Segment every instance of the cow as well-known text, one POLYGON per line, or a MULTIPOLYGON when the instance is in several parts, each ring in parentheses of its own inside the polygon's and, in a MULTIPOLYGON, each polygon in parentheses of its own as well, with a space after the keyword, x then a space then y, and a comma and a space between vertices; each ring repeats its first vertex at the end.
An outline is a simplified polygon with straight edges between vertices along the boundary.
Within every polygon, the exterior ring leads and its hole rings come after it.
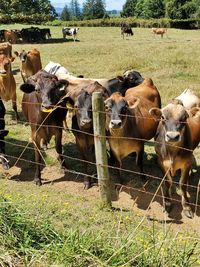
POLYGON ((69 74, 68 70, 65 67, 58 63, 52 62, 54 61, 49 61, 49 62, 44 68, 44 70, 51 74, 57 75, 62 74, 69 74))
POLYGON ((43 41, 51 38, 51 33, 49 28, 41 28, 43 29, 39 29, 41 33, 41 37, 43 41))
POLYGON ((84 183, 84 189, 88 190, 91 186, 91 177, 87 175, 89 171, 88 166, 88 161, 94 161, 94 141, 93 132, 92 109, 92 94, 95 92, 101 92, 104 99, 105 99, 109 96, 107 90, 101 85, 98 82, 94 81, 92 83, 84 87, 80 86, 77 90, 72 92, 68 92, 68 98, 72 101, 69 103, 74 103, 73 105, 74 109, 74 113, 72 119, 72 131, 75 137, 77 145, 85 162, 84 163, 85 170, 84 183))
POLYGON ((199 142, 200 136, 199 137, 200 127, 200 112, 198 108, 194 107, 191 111, 191 115, 189 116, 187 111, 182 102, 177 99, 173 99, 171 102, 161 109, 157 108, 153 108, 149 111, 152 116, 157 120, 159 120, 159 123, 155 137, 155 150, 158 158, 158 162, 163 173, 165 177, 164 198, 164 209, 169 213, 171 210, 172 205, 171 200, 171 195, 172 179, 180 169, 181 175, 179 182, 180 189, 182 196, 182 205, 184 214, 189 218, 193 218, 193 213, 189 203, 189 200, 187 194, 187 185, 189 177, 189 173, 192 167, 193 150, 195 149, 199 142))
MULTIPOLYGON (((146 78, 141 84, 133 88, 127 90, 124 97, 118 92, 113 93, 110 97, 105 100, 106 124, 106 128, 108 141, 110 146, 111 152, 115 160, 116 165, 120 168, 122 167, 122 160, 130 154, 134 152, 136 153, 136 163, 140 170, 141 176, 143 178, 145 177, 143 173, 143 161, 144 145, 145 141, 149 140, 154 137, 157 128, 158 122, 154 120, 152 116, 149 114, 149 110, 153 107, 161 108, 161 102, 160 95, 156 87, 153 82, 150 78, 146 78)), ((123 182, 119 173, 119 183, 123 182)))
POLYGON ((15 30, 5 30, 4 32, 4 36, 5 42, 10 42, 11 44, 15 44, 19 42, 21 37, 21 31, 19 30, 13 29, 15 30))
POLYGON ((20 34, 21 32, 21 37, 23 42, 32 43, 34 42, 35 43, 41 42, 45 36, 41 33, 40 28, 36 27, 32 27, 28 28, 22 28, 20 34))
POLYGON ((27 79, 27 78, 35 74, 40 70, 42 69, 42 65, 41 61, 40 52, 35 48, 34 48, 27 52, 24 50, 23 49, 20 53, 16 51, 13 53, 17 56, 18 56, 21 62, 21 66, 20 70, 21 72, 21 76, 24 83, 27 79))
POLYGON ((109 79, 105 79, 85 78, 78 78, 70 74, 59 74, 57 75, 58 79, 66 79, 69 83, 68 90, 75 90, 79 86, 85 86, 96 81, 99 83, 108 90, 109 95, 110 95, 115 92, 119 92, 123 95, 125 94, 126 90, 132 87, 134 87, 140 84, 144 81, 144 79, 139 72, 132 70, 128 70, 124 72, 122 76, 118 76, 115 78, 109 79))
POLYGON ((130 36, 129 35, 133 36, 134 35, 132 30, 130 26, 128 25, 122 25, 121 28, 121 34, 124 40, 124 34, 126 34, 126 36, 130 36))
POLYGON ((32 138, 35 148, 35 155, 36 167, 35 176, 34 180, 36 184, 40 186, 42 184, 41 179, 41 166, 42 161, 41 152, 41 144, 42 142, 46 144, 48 143, 53 135, 55 136, 55 146, 58 157, 62 168, 67 168, 62 154, 62 131, 63 121, 67 113, 66 104, 64 97, 66 96, 65 88, 67 87, 68 83, 66 80, 58 80, 56 76, 48 73, 44 70, 40 70, 34 75, 28 78, 26 82, 19 87, 24 92, 22 102, 22 110, 31 128, 31 134, 32 138))
POLYGON ((163 36, 166 32, 167 34, 167 29, 165 28, 152 28, 152 30, 154 34, 154 37, 157 33, 157 35, 161 35, 161 38, 163 38, 163 36))
MULTIPOLYGON (((12 106, 15 113, 16 119, 19 120, 19 116, 17 110, 17 101, 16 88, 16 84, 11 68, 11 64, 13 60, 8 56, 5 54, 1 54, 0 52, 0 97, 2 100, 8 102, 6 101, 12 100, 12 106)), ((10 52, 7 53, 10 54, 10 52)))
POLYGON ((184 106, 187 110, 189 110, 194 107, 200 107, 200 97, 197 96, 192 90, 188 88, 189 89, 185 89, 177 98, 176 96, 176 99, 181 100, 184 106))
POLYGON ((1 99, 0 100, 0 162, 5 170, 9 169, 9 162, 5 154, 5 146, 4 137, 7 136, 8 132, 8 130, 5 130, 5 122, 4 118, 5 114, 5 107, 1 99))
POLYGON ((73 36, 74 42, 76 41, 76 37, 79 30, 79 28, 63 28, 62 31, 63 37, 65 40, 66 36, 73 36))

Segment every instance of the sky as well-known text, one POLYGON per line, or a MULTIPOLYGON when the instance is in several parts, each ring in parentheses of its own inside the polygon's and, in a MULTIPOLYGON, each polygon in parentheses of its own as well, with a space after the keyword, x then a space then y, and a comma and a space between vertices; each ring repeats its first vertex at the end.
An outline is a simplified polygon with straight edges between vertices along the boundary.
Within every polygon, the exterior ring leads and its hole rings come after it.
MULTIPOLYGON (((125 0, 105 0, 106 4, 106 10, 111 10, 115 9, 118 10, 122 10, 122 8, 123 4, 127 1, 125 0)), ((52 5, 55 7, 60 7, 62 8, 66 5, 64 4, 69 4, 70 0, 50 0, 52 5)), ((84 1, 85 3, 85 0, 79 0, 79 2, 81 6, 84 1)))

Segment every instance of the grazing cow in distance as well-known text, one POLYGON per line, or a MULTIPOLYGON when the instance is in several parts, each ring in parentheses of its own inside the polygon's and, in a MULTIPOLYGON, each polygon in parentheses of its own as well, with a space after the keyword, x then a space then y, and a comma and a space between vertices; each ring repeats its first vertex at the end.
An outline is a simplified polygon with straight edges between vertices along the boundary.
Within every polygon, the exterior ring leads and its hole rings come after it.
MULTIPOLYGON (((122 166, 122 160, 134 151, 136 154, 136 163, 140 170, 141 178, 144 178, 143 171, 143 161, 144 145, 145 141, 149 140, 154 137, 158 124, 149 113, 149 110, 153 107, 161 107, 161 102, 160 95, 152 80, 147 78, 141 83, 141 84, 133 88, 127 90, 124 97, 118 92, 112 94, 105 102, 106 120, 106 124, 107 136, 111 151, 114 157, 116 163, 119 168, 123 167, 122 166)), ((120 182, 122 182, 119 174, 120 182)))
POLYGON ((4 32, 4 36, 5 42, 10 42, 11 44, 15 44, 19 42, 21 37, 21 31, 16 29, 12 29, 14 30, 5 30, 4 32))
POLYGON ((200 97, 199 97, 190 89, 186 89, 177 97, 175 98, 182 101, 184 107, 189 110, 190 109, 194 107, 200 107, 200 97))
POLYGON ((60 64, 58 63, 52 62, 54 61, 49 61, 49 62, 44 68, 44 70, 51 74, 57 75, 60 74, 69 74, 68 70, 60 64))
POLYGON ((182 205, 184 214, 189 218, 193 218, 193 213, 189 203, 187 192, 187 187, 189 176, 190 171, 192 167, 193 151, 198 144, 200 138, 199 134, 200 128, 200 109, 195 107, 191 111, 191 115, 189 116, 187 111, 180 100, 174 99, 162 109, 156 108, 152 108, 149 113, 157 120, 159 120, 159 123, 155 137, 155 150, 158 157, 158 162, 164 175, 166 176, 165 180, 164 201, 164 206, 165 210, 169 213, 172 205, 171 200, 171 195, 172 179, 176 174, 179 169, 181 171, 181 175, 179 183, 182 196, 182 205))
POLYGON ((126 37, 127 36, 131 35, 132 37, 133 33, 132 29, 129 25, 125 24, 121 26, 121 34, 124 40, 124 36, 126 33, 126 37))
POLYGON ((20 66, 21 74, 22 78, 25 83, 27 79, 27 78, 35 74, 40 70, 42 69, 42 65, 41 60, 40 53, 37 49, 33 48, 33 49, 27 52, 24 50, 22 50, 19 54, 16 50, 14 53, 17 57, 18 56, 21 62, 21 68, 20 66))
POLYGON ((91 186, 91 177, 87 175, 89 171, 87 161, 94 162, 95 159, 94 154, 94 139, 93 132, 92 109, 92 94, 95 92, 101 92, 105 100, 109 96, 107 90, 101 85, 98 82, 94 81, 92 83, 84 87, 80 86, 77 90, 72 92, 68 92, 68 99, 71 99, 71 102, 74 102, 74 106, 75 110, 72 119, 72 131, 76 139, 76 143, 80 151, 83 158, 86 162, 84 162, 85 171, 84 182, 84 189, 88 190, 91 186))
POLYGON ((79 28, 64 28, 62 29, 63 37, 65 40, 66 36, 73 36, 74 42, 76 41, 76 37, 79 30, 79 28))
POLYGON ((163 38, 163 36, 166 32, 167 34, 167 29, 165 28, 152 28, 152 30, 154 34, 154 37, 157 33, 157 35, 161 35, 161 38, 163 38))
MULTIPOLYGON (((17 110, 17 101, 16 88, 16 84, 11 68, 11 64, 13 60, 13 57, 12 59, 8 56, 4 54, 0 54, 0 97, 2 100, 8 102, 6 101, 12 100, 12 105, 17 121, 19 118, 19 116, 17 110)), ((9 51, 8 55, 10 53, 9 51)))
POLYGON ((55 146, 58 157, 62 168, 66 168, 65 162, 63 158, 62 151, 62 134, 63 120, 65 119, 67 111, 66 106, 66 102, 64 98, 66 94, 65 89, 68 84, 68 82, 64 80, 58 80, 56 76, 48 73, 43 70, 41 70, 34 75, 28 78, 26 83, 22 84, 20 88, 24 93, 22 101, 22 110, 26 118, 30 125, 32 134, 32 138, 35 148, 35 155, 36 167, 35 176, 34 180, 37 185, 41 185, 41 166, 42 161, 41 152, 41 143, 44 142, 45 144, 49 143, 52 136, 55 136, 55 146))
POLYGON ((5 114, 5 108, 3 103, 1 99, 0 100, 0 163, 1 163, 3 168, 7 170, 8 168, 9 170, 9 162, 5 155, 5 146, 4 137, 7 136, 8 132, 9 131, 5 130, 5 122, 4 118, 5 114))

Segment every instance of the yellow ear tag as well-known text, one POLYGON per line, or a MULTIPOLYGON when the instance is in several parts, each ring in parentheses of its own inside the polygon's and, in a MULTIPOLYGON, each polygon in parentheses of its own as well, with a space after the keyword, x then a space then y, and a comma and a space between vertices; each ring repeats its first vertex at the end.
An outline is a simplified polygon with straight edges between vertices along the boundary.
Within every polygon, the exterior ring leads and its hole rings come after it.
POLYGON ((66 104, 66 106, 68 109, 72 109, 73 108, 72 103, 71 105, 68 101, 66 104))
POLYGON ((53 109, 49 109, 43 108, 42 111, 43 112, 49 113, 53 111, 53 109))

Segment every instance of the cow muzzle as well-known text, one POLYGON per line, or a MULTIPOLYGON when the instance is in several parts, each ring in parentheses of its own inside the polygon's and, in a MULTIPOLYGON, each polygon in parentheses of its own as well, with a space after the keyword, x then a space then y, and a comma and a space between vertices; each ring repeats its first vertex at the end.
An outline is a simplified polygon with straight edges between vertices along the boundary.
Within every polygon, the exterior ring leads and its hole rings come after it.
POLYGON ((9 161, 2 153, 0 156, 0 162, 2 165, 3 169, 8 170, 10 167, 9 161))
POLYGON ((121 128, 122 124, 122 121, 120 120, 111 120, 109 124, 109 128, 112 129, 116 129, 121 128))
POLYGON ((84 119, 80 120, 80 126, 85 128, 89 128, 91 125, 92 120, 88 118, 89 119, 84 119))
POLYGON ((5 77, 7 74, 7 72, 5 71, 0 71, 0 75, 1 77, 5 77))
POLYGON ((180 132, 174 131, 167 131, 165 135, 165 141, 168 142, 177 142, 181 140, 181 137, 180 132))

